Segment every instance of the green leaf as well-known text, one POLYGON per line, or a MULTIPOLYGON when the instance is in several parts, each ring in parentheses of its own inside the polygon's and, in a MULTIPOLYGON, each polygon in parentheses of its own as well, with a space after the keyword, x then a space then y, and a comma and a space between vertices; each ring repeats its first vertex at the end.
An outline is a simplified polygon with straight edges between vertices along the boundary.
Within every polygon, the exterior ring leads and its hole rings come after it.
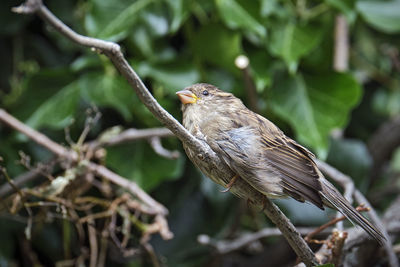
POLYGON ((382 31, 386 33, 400 33, 400 0, 394 0, 392 1, 357 1, 356 8, 366 22, 376 29, 382 31))
POLYGON ((260 23, 245 9, 239 4, 234 0, 216 0, 216 4, 221 18, 227 26, 233 29, 241 29, 245 31, 249 31, 254 33, 258 35, 259 37, 264 38, 266 37, 266 30, 264 26, 260 23))
POLYGON ((162 2, 157 2, 157 4, 150 5, 145 11, 140 12, 141 22, 146 25, 150 36, 155 37, 161 37, 166 35, 169 31, 169 24, 167 10, 167 5, 163 5, 162 2))
POLYGON ((179 28, 185 19, 189 14, 188 9, 185 5, 186 2, 187 4, 187 0, 166 0, 167 4, 169 5, 172 12, 172 20, 170 26, 170 31, 171 33, 175 33, 179 28))
POLYGON ((137 183, 142 188, 147 191, 151 191, 163 181, 176 179, 181 176, 183 169, 185 157, 181 156, 178 160, 172 160, 164 158, 156 154, 149 145, 143 142, 138 142, 133 144, 125 144, 121 146, 112 147, 107 150, 107 155, 106 164, 113 169, 119 174, 137 183))
POLYGON ((56 94, 49 98, 30 116, 26 122, 28 125, 34 128, 38 128, 42 126, 47 126, 56 129, 60 129, 65 127, 72 121, 70 120, 74 118, 77 105, 79 101, 79 88, 76 82, 73 82, 63 88, 56 94))
POLYGON ((372 159, 367 147, 365 143, 359 140, 353 139, 332 139, 331 146, 327 160, 331 164, 336 167, 343 172, 351 176, 359 187, 363 180, 365 183, 365 178, 369 171, 372 163, 372 159))
POLYGON ((37 73, 31 74, 27 74, 25 79, 21 80, 22 88, 18 89, 13 89, 15 94, 12 98, 12 110, 10 110, 14 116, 24 121, 31 117, 33 113, 37 111, 42 104, 57 93, 57 90, 66 86, 72 82, 75 78, 67 68, 56 68, 52 69, 42 69, 37 73))
POLYGON ((176 65, 161 65, 151 64, 144 61, 139 63, 135 69, 136 69, 139 75, 142 79, 145 78, 150 77, 155 80, 159 83, 167 88, 170 92, 175 93, 177 90, 198 82, 200 78, 200 75, 196 69, 191 64, 187 63, 182 63, 176 62, 176 65))
POLYGON ((193 48, 193 53, 201 59, 208 63, 214 64, 214 65, 226 68, 232 71, 236 71, 237 69, 234 64, 235 59, 241 52, 241 36, 237 33, 231 31, 219 24, 208 24, 200 29, 199 31, 193 34, 193 38, 191 38, 191 44, 193 48))
POLYGON ((295 73, 297 69, 299 59, 306 55, 310 52, 321 42, 324 30, 323 27, 314 27, 310 25, 305 25, 305 26, 289 23, 284 26, 277 27, 272 30, 270 46, 271 53, 282 58, 287 65, 290 72, 295 73))
POLYGON ((258 92, 263 92, 265 89, 270 87, 272 82, 272 65, 275 60, 272 60, 271 56, 267 52, 266 54, 264 49, 260 49, 258 50, 254 50, 249 52, 248 56, 250 60, 250 64, 252 72, 251 73, 254 79, 255 84, 258 92))
POLYGON ((328 147, 328 138, 331 131, 336 128, 341 128, 346 125, 351 108, 357 104, 361 94, 361 89, 359 85, 351 75, 347 74, 330 73, 330 74, 314 76, 307 76, 304 78, 300 75, 293 77, 279 77, 271 90, 271 108, 280 116, 290 123, 294 129, 299 140, 309 146, 315 149, 319 156, 325 157, 328 147))
POLYGON ((354 9, 354 0, 325 0, 326 3, 335 8, 345 15, 346 18, 348 23, 352 24, 355 22, 356 18, 356 13, 354 9))
POLYGON ((379 113, 384 115, 393 117, 400 113, 400 91, 398 90, 385 90, 381 88, 374 92, 373 101, 373 107, 375 111, 379 113))
POLYGON ((133 90, 123 77, 110 74, 105 74, 102 72, 92 72, 81 77, 78 81, 78 83, 82 93, 82 97, 88 102, 101 107, 111 107, 119 111, 126 121, 132 120, 132 110, 135 105, 135 95, 133 90))
POLYGON ((397 172, 400 172, 400 148, 398 148, 394 151, 393 156, 391 160, 390 165, 393 170, 397 172))
POLYGON ((273 14, 278 10, 280 9, 279 7, 278 0, 261 0, 261 4, 260 13, 263 17, 265 17, 269 16, 273 14))
POLYGON ((96 55, 91 54, 89 55, 83 55, 74 60, 70 65, 71 70, 78 73, 79 72, 89 68, 101 67, 102 65, 100 58, 96 55))
POLYGON ((133 2, 125 0, 117 0, 110 2, 105 2, 101 0, 92 0, 90 13, 85 18, 85 25, 90 34, 102 39, 108 39, 119 40, 125 33, 137 20, 140 16, 138 15, 151 3, 155 0, 138 0, 133 2))
POLYGON ((335 265, 331 263, 326 263, 328 264, 324 264, 315 266, 316 267, 335 267, 335 265))
POLYGON ((274 111, 276 113, 289 122, 295 129, 298 136, 301 141, 315 148, 322 150, 327 149, 327 140, 322 135, 318 128, 309 93, 307 90, 303 77, 299 75, 294 77, 288 77, 279 79, 272 88, 271 97, 271 107, 274 111))

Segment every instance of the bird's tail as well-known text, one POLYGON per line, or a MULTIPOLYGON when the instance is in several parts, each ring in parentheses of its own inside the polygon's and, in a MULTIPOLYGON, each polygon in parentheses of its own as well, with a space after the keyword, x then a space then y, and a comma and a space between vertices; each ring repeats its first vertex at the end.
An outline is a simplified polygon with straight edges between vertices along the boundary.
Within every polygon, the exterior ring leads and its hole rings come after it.
POLYGON ((338 191, 330 182, 323 178, 321 180, 322 186, 322 190, 321 194, 324 200, 325 205, 331 206, 339 211, 348 219, 354 224, 358 224, 360 226, 370 235, 382 245, 386 240, 385 236, 370 222, 357 211, 338 191))

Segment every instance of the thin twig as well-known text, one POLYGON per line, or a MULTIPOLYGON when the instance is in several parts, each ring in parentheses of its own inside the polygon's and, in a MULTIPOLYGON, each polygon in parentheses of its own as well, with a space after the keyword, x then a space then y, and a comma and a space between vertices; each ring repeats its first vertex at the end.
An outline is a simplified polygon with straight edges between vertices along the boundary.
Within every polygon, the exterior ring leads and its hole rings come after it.
POLYGON ((144 249, 145 249, 149 256, 153 267, 160 267, 160 264, 158 260, 154 250, 152 246, 148 243, 144 243, 146 244, 143 244, 144 249))
POLYGON ((151 128, 149 129, 128 129, 117 134, 118 135, 107 137, 109 138, 104 138, 89 143, 89 147, 93 150, 103 146, 111 146, 134 141, 144 139, 148 139, 154 137, 160 137, 158 138, 174 136, 174 135, 169 129, 165 128, 151 128))
POLYGON ((15 185, 4 167, 0 166, 0 172, 3 174, 7 181, 13 189, 17 192, 18 196, 22 202, 23 205, 29 216, 27 221, 27 225, 25 229, 25 235, 28 240, 30 240, 31 236, 32 225, 33 221, 33 213, 31 209, 24 201, 24 199, 25 193, 21 190, 15 185))
POLYGON ((178 151, 174 150, 175 151, 170 151, 166 149, 162 146, 161 139, 158 137, 153 137, 149 139, 149 142, 154 151, 159 155, 168 159, 175 159, 179 158, 180 154, 178 151))
POLYGON ((4 109, 0 109, 0 121, 4 123, 10 127, 24 134, 35 142, 42 146, 46 148, 58 156, 64 158, 74 160, 78 159, 76 153, 69 151, 62 146, 48 138, 48 137, 40 133, 28 126, 18 120, 11 115, 7 113, 4 109))
MULTIPOLYGON (((214 240, 207 235, 198 235, 198 242, 203 245, 208 245, 214 247, 218 253, 222 254, 226 254, 236 250, 238 250, 250 244, 251 243, 266 237, 282 236, 282 232, 277 228, 265 228, 256 232, 244 233, 234 239, 222 240, 214 240)), ((311 232, 315 230, 315 228, 307 227, 297 227, 296 230, 302 235, 306 235, 311 232)), ((320 231, 319 234, 326 234, 330 233, 331 229, 325 229, 324 231, 320 231)))
MULTIPOLYGON (((313 236, 314 236, 324 230, 340 221, 342 221, 346 219, 345 215, 340 217, 338 217, 328 222, 317 228, 313 231, 307 234, 305 238, 304 239, 308 242, 312 242, 313 240, 312 241, 313 236)), ((368 211, 371 209, 362 206, 361 204, 360 206, 356 208, 358 212, 364 211, 368 211)))
POLYGON ((98 248, 98 244, 96 234, 96 230, 94 226, 95 221, 93 220, 89 220, 87 225, 88 229, 88 233, 90 250, 90 257, 89 266, 91 267, 95 267, 97 266, 98 248))
MULTIPOLYGON (((111 171, 104 166, 95 164, 96 163, 89 162, 87 165, 88 170, 92 171, 94 173, 99 176, 104 178, 116 184, 132 193, 139 199, 148 205, 152 210, 152 214, 157 214, 168 215, 168 210, 164 206, 156 201, 152 198, 145 192, 135 183, 126 179, 119 175, 111 171)), ((151 214, 150 212, 149 210, 149 214, 151 214)))

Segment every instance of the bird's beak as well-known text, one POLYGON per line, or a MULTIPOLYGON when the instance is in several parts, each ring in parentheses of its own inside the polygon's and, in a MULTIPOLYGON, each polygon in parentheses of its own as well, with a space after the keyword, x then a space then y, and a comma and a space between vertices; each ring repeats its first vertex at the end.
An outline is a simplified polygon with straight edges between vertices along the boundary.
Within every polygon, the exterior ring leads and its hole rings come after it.
POLYGON ((191 104, 196 103, 196 102, 198 99, 198 97, 194 94, 188 90, 182 90, 175 93, 179 96, 178 97, 183 104, 191 104))

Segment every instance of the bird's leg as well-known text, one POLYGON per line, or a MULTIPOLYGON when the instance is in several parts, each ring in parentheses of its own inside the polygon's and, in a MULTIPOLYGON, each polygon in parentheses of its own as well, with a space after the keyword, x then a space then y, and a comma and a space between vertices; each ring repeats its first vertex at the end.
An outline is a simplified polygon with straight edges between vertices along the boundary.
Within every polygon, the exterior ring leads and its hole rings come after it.
POLYGON ((262 206, 262 210, 260 211, 264 211, 266 207, 267 197, 268 196, 263 195, 262 206))
MULTIPOLYGON (((263 195, 262 198, 262 210, 260 211, 264 211, 266 207, 267 196, 263 195)), ((250 204, 255 205, 256 205, 252 200, 248 198, 247 201, 247 206, 250 207, 250 204)))
POLYGON ((229 191, 235 182, 239 177, 239 176, 237 173, 235 176, 231 178, 230 182, 226 185, 226 189, 222 190, 223 191, 220 191, 224 193, 229 191))

